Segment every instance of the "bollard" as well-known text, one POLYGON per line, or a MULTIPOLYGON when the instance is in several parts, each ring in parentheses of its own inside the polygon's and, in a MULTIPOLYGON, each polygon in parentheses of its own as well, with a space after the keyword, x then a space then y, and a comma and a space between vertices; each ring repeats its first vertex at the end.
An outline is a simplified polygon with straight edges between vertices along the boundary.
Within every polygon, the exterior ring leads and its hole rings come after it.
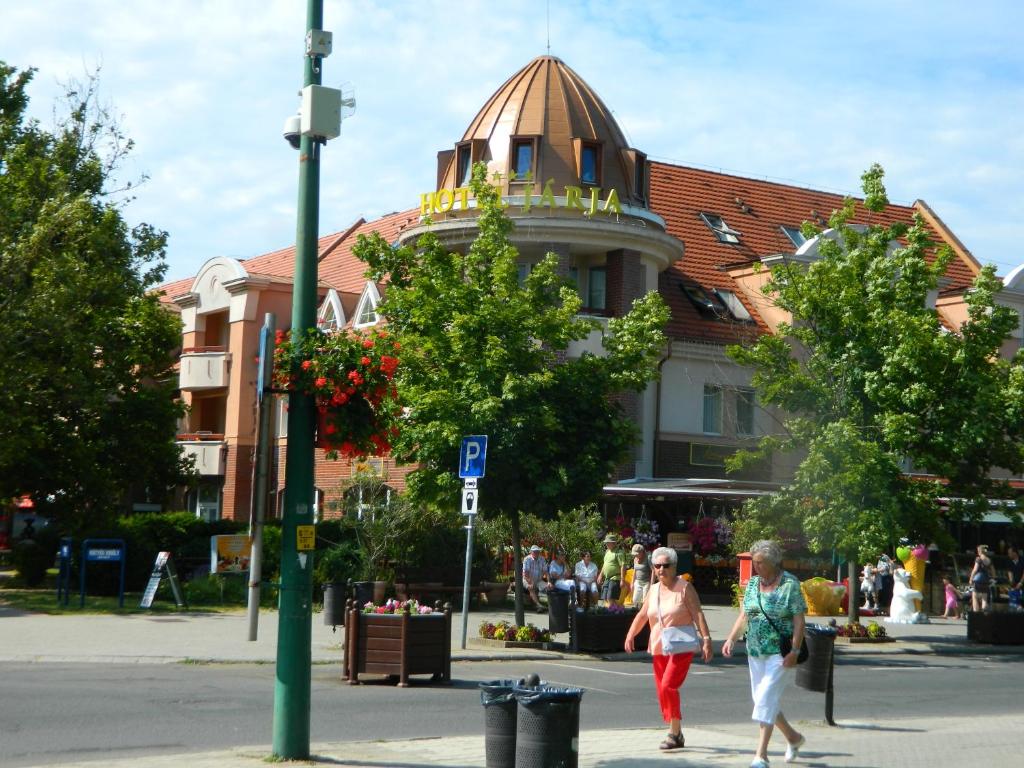
POLYGON ((324 626, 343 626, 345 622, 344 617, 345 613, 346 591, 344 583, 328 583, 323 585, 323 612, 324 626))
POLYGON ((836 633, 833 628, 807 624, 804 641, 808 649, 808 658, 804 663, 797 666, 795 685, 808 690, 825 693, 825 721, 834 727, 833 712, 834 693, 833 689, 834 645, 836 633))

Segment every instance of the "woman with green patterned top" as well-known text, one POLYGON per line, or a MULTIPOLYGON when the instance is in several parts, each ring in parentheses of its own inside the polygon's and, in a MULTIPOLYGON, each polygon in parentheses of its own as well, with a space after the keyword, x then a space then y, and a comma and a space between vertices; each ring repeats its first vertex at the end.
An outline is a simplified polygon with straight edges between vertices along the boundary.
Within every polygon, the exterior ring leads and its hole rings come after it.
POLYGON ((746 631, 747 656, 754 707, 751 718, 759 723, 759 742, 751 768, 768 768, 768 745, 775 726, 779 728, 787 740, 786 763, 793 762, 805 741, 804 736, 791 727, 781 710, 781 697, 796 665, 805 630, 805 614, 807 609, 798 579, 781 568, 783 550, 777 541, 761 540, 749 547, 755 576, 748 581, 739 615, 723 646, 723 655, 730 657, 737 639, 746 631), (784 658, 781 654, 781 635, 792 637, 791 650, 784 658))

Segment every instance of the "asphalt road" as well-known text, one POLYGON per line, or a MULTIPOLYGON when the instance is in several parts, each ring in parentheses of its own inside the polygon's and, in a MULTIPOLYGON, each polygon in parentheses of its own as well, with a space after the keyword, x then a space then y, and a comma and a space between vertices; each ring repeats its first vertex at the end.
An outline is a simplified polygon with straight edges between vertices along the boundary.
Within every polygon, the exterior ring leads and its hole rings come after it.
MULTIPOLYGON (((274 669, 271 665, 236 664, 212 665, 40 664, 0 666, 0 766, 58 765, 69 760, 207 750, 272 741, 274 669)), ((534 671, 549 682, 585 688, 581 711, 581 730, 658 725, 660 718, 653 693, 649 661, 610 662, 583 658, 570 660, 460 663, 453 665, 453 686, 429 686, 425 680, 403 690, 379 681, 352 687, 340 680, 338 666, 313 666, 311 721, 311 742, 482 734, 482 712, 477 685, 482 680, 520 678, 534 671)), ((841 722, 881 723, 905 716, 983 716, 1019 708, 1024 656, 970 656, 938 657, 859 654, 842 658, 837 666, 835 716, 841 722)), ((683 690, 684 719, 698 726, 747 720, 751 707, 745 661, 716 658, 712 665, 695 664, 683 690)), ((786 713, 795 721, 822 720, 825 695, 792 688, 786 696, 786 713)))

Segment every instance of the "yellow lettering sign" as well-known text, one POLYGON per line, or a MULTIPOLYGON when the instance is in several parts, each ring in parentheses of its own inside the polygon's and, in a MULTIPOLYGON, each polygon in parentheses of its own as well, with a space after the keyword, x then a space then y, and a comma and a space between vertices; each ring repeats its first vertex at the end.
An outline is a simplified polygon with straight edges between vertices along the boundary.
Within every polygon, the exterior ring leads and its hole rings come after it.
MULTIPOLYGON (((530 183, 522 187, 523 201, 521 207, 524 212, 529 212, 534 206, 546 206, 551 209, 561 206, 570 209, 581 211, 586 215, 593 215, 597 213, 609 213, 622 214, 622 207, 617 191, 613 189, 609 190, 606 199, 600 200, 601 188, 589 187, 589 200, 584 201, 584 190, 577 186, 566 186, 564 203, 560 202, 554 195, 553 187, 554 179, 548 179, 545 183, 538 199, 533 193, 534 189, 530 183)), ((420 198, 420 215, 426 217, 434 213, 446 213, 456 210, 470 210, 470 189, 466 187, 457 187, 453 189, 443 188, 435 192, 421 193, 420 198)), ((502 196, 500 204, 502 208, 509 208, 509 201, 502 196)))
POLYGON ((621 205, 616 191, 613 187, 609 192, 607 199, 606 199, 602 210, 606 213, 613 212, 622 215, 622 210, 621 205))
POLYGON ((298 525, 296 528, 296 547, 297 551, 310 551, 315 550, 315 526, 311 525, 298 525))
POLYGON ((556 208, 556 203, 552 187, 553 179, 548 179, 543 188, 539 205, 548 205, 549 208, 556 208))
POLYGON ((575 186, 565 186, 566 198, 566 207, 581 210, 585 209, 584 208, 581 201, 582 189, 575 186))
POLYGON ((439 189, 435 195, 434 202, 434 211, 444 213, 449 212, 453 208, 456 198, 452 191, 447 189, 439 189))

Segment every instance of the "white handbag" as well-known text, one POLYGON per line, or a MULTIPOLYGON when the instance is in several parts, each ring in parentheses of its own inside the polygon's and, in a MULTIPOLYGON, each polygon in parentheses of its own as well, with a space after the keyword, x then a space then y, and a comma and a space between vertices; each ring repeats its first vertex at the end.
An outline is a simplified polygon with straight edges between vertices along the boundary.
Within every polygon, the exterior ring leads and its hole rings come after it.
POLYGON ((700 642, 696 633, 696 629, 693 625, 667 626, 663 624, 660 602, 660 594, 661 584, 658 583, 658 592, 655 597, 658 611, 658 618, 661 625, 661 643, 663 654, 670 655, 684 653, 696 653, 700 647, 700 642))

